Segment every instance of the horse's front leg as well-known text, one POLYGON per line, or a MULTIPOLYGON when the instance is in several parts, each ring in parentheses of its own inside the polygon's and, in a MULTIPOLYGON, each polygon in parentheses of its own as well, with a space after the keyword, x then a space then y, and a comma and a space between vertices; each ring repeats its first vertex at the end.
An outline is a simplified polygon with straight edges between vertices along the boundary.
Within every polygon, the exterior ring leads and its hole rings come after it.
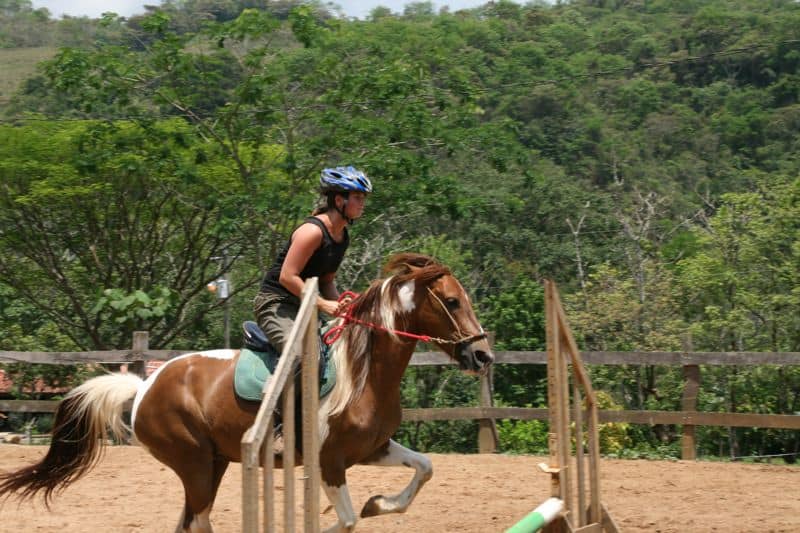
POLYGON ((405 512, 421 488, 433 475, 432 463, 427 457, 402 446, 390 439, 386 446, 381 448, 366 461, 361 464, 380 466, 403 466, 415 469, 414 477, 406 488, 400 493, 394 496, 387 497, 382 495, 377 495, 370 498, 361 510, 361 517, 367 517, 390 513, 400 513, 405 512))
POLYGON ((337 524, 330 528, 325 530, 324 533, 328 533, 353 532, 357 518, 353 509, 351 499, 344 474, 344 469, 340 474, 333 477, 329 484, 324 479, 331 476, 323 476, 322 486, 330 502, 333 506, 336 512, 338 519, 337 524))

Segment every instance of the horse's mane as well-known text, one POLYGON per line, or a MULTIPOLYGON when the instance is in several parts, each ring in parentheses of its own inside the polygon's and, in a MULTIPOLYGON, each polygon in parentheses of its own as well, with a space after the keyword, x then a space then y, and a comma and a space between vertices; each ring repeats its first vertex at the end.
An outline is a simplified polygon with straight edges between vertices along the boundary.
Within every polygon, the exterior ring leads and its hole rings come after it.
MULTIPOLYGON (((391 256, 383 269, 384 278, 373 281, 370 285, 353 303, 350 309, 350 315, 361 321, 379 325, 389 330, 405 330, 407 314, 403 309, 399 293, 402 286, 411 281, 427 284, 440 277, 451 273, 448 268, 429 256, 413 253, 402 253, 391 256)), ((344 329, 341 338, 333 345, 333 355, 337 370, 337 382, 330 399, 329 416, 343 411, 349 403, 363 391, 370 365, 372 329, 364 326, 350 325, 344 329)))

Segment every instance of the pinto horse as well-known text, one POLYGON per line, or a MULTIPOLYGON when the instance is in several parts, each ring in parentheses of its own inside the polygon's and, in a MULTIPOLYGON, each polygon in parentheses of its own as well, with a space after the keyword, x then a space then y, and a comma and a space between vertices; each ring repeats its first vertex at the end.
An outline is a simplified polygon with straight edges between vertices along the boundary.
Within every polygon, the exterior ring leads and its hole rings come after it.
MULTIPOLYGON (((323 488, 339 519, 329 531, 353 531, 356 520, 346 482, 346 469, 355 464, 410 467, 415 470, 412 480, 397 496, 372 496, 362 508, 361 518, 406 510, 424 483, 433 476, 430 459, 391 440, 401 421, 401 379, 420 337, 436 345, 469 373, 483 373, 495 359, 466 292, 447 267, 424 255, 401 254, 391 257, 384 271, 386 278, 374 282, 353 303, 341 321, 341 333, 331 348, 337 375, 336 386, 320 403, 320 468, 323 488)), ((239 350, 215 350, 182 355, 165 363, 145 381, 131 374, 112 374, 93 378, 70 392, 57 408, 50 449, 38 463, 0 476, 0 496, 14 494, 24 500, 42 492, 45 503, 85 473, 97 462, 108 431, 123 437, 128 429, 123 422, 123 404, 134 397, 130 426, 137 441, 179 476, 185 491, 185 504, 176 532, 211 532, 209 516, 219 484, 230 462, 241 462, 241 437, 253 423, 259 404, 236 397, 232 380, 239 350)))

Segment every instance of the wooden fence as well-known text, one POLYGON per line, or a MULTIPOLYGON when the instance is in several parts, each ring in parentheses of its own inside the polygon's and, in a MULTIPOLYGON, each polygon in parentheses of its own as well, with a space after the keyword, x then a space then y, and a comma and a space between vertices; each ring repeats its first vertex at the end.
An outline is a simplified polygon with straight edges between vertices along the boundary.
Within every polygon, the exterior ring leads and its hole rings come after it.
MULTIPOLYGON (((698 426, 749 427, 800 430, 800 415, 706 412, 696 411, 702 366, 752 366, 757 365, 800 366, 800 352, 580 352, 586 365, 682 366, 685 381, 681 411, 622 410, 599 410, 600 422, 623 422, 637 424, 671 424, 683 426, 682 447, 684 459, 695 459, 694 427, 698 426)), ((483 453, 496 451, 497 436, 493 421, 497 419, 536 420, 548 420, 548 408, 493 407, 492 402, 492 373, 482 379, 479 405, 447 408, 403 409, 404 421, 462 420, 480 420, 479 449, 483 453)), ((171 350, 150 350, 147 345, 147 332, 136 332, 132 350, 77 352, 24 352, 0 351, 0 363, 84 364, 89 363, 126 363, 141 374, 146 360, 165 360, 187 352, 171 350)), ((54 412, 57 402, 37 400, 0 400, 0 412, 24 412, 39 413, 54 412)), ((536 351, 495 351, 496 364, 547 364, 547 353, 536 351)), ((410 364, 419 366, 455 364, 441 352, 421 352, 414 355, 410 364)))
POLYGON ((305 282, 302 294, 302 302, 293 326, 272 377, 264 384, 262 401, 253 425, 246 431, 241 440, 242 460, 242 531, 248 533, 264 532, 271 533, 276 532, 274 473, 274 420, 276 409, 282 399, 282 428, 283 446, 282 463, 284 475, 284 531, 295 531, 295 492, 294 488, 295 442, 295 368, 300 366, 302 370, 301 387, 302 406, 303 494, 304 532, 319 533, 319 503, 320 481, 319 451, 320 443, 318 419, 319 401, 318 391, 319 343, 316 300, 318 296, 318 278, 312 277, 305 282), (263 465, 263 508, 259 503, 259 465, 263 465))

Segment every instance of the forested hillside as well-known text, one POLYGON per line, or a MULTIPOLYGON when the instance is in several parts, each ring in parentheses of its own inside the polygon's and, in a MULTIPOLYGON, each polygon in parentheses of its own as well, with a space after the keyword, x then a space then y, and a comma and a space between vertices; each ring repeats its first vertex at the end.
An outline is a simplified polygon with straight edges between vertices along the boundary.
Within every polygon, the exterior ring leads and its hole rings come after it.
MULTIPOLYGON (((75 20, 54 21, 24 0, 0 0, 0 46, 57 46, 52 59, 41 64, 4 106, 0 134, 0 349, 71 350, 128 347, 133 330, 150 330, 152 347, 207 348, 222 344, 222 304, 204 288, 225 271, 233 283, 233 323, 248 318, 258 279, 294 226, 312 207, 319 168, 344 163, 364 168, 377 186, 365 217, 353 227, 353 244, 338 285, 358 290, 376 277, 387 254, 404 249, 432 253, 455 269, 473 295, 486 328, 496 332, 498 349, 543 349, 542 277, 558 281, 585 350, 800 351, 800 4, 786 0, 573 1, 555 4, 496 2, 474 10, 438 13, 426 2, 409 4, 401 15, 377 7, 368 21, 348 20, 320 5, 226 0, 171 1, 131 19, 79 20, 88 28, 79 40, 64 29, 75 20), (24 40, 19 21, 50 30, 47 41, 24 40)), ((800 370, 736 367, 707 371, 700 401, 702 410, 800 413, 800 370)), ((680 406, 680 368, 595 368, 597 386, 607 386, 609 405, 670 409, 680 406)), ((800 451, 797 432, 707 428, 701 453, 735 455, 800 451)), ((447 405, 474 397, 477 384, 466 376, 410 370, 406 384, 409 405, 447 405)), ((495 401, 509 406, 544 403, 541 368, 501 368, 496 375, 495 401)), ((407 428, 401 437, 420 448, 470 448, 475 430, 467 423, 407 428)), ((673 432, 638 426, 605 441, 606 450, 676 451, 673 432)), ((504 423, 500 430, 507 448, 528 451, 547 444, 530 437, 540 430, 536 423, 504 423)))

